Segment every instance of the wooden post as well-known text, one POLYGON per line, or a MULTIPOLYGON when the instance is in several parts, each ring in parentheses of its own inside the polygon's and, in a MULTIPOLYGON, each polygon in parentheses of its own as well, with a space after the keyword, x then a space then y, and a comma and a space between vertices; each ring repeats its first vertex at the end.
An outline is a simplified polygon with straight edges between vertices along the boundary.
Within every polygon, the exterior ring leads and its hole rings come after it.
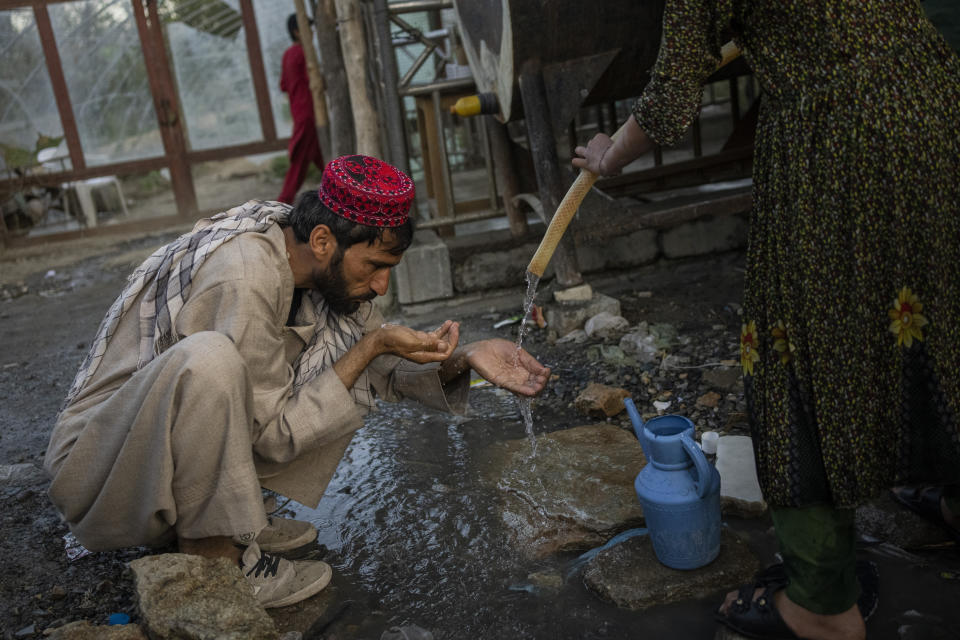
POLYGON ((329 160, 330 144, 329 127, 325 94, 325 83, 321 73, 316 51, 313 45, 312 30, 303 0, 294 0, 299 34, 299 41, 304 52, 310 89, 314 107, 315 125, 321 152, 325 160, 329 160))
MULTIPOLYGON (((544 212, 552 218, 565 192, 557 151, 556 139, 552 127, 545 83, 538 61, 527 61, 522 67, 519 82, 530 148, 533 158, 539 193, 544 212)), ((584 281, 578 267, 574 240, 571 233, 560 238, 554 257, 554 265, 558 283, 565 288, 580 284, 584 281)))
POLYGON ((341 44, 350 96, 356 128, 357 141, 356 152, 382 158, 379 136, 379 125, 375 108, 371 100, 367 86, 367 52, 364 25, 358 0, 335 0, 338 23, 340 24, 341 44))
POLYGON ((326 83, 326 90, 331 140, 331 159, 356 152, 353 117, 343 58, 337 28, 337 14, 334 0, 318 0, 315 13, 316 18, 317 38, 321 67, 326 83))
POLYGON ((525 213, 519 209, 513 200, 519 191, 516 169, 512 154, 506 125, 499 122, 492 116, 483 116, 491 144, 491 151, 497 177, 503 191, 502 197, 504 208, 507 214, 511 235, 516 238, 523 237, 528 233, 528 225, 525 213))

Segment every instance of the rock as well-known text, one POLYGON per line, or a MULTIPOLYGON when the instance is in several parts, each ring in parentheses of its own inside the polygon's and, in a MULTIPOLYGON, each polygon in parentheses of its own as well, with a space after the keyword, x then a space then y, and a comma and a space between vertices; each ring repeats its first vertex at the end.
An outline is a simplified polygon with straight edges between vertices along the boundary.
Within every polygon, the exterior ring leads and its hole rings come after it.
POLYGON ((554 304, 545 309, 545 315, 548 326, 553 327, 557 332, 559 336, 564 336, 577 329, 582 329, 587 319, 605 311, 615 316, 620 316, 620 305, 619 301, 611 297, 595 292, 589 300, 581 302, 573 302, 554 304))
POLYGON ((711 391, 703 395, 696 400, 696 405, 709 408, 715 408, 718 406, 719 402, 722 397, 719 393, 711 391))
POLYGON ((134 624, 101 626, 92 624, 86 620, 72 622, 68 624, 45 632, 50 640, 147 640, 147 636, 139 626, 134 624))
POLYGON ((237 565, 224 558, 212 559, 183 554, 162 554, 136 559, 129 564, 133 571, 143 624, 152 640, 176 639, 180 640, 231 637, 253 640, 277 640, 279 634, 273 621, 254 597, 252 590, 237 565))
POLYGON ((581 344, 589 338, 583 329, 577 329, 565 335, 557 340, 557 344, 561 344, 569 342, 572 342, 576 344, 581 344))
POLYGON ((888 492, 884 492, 880 497, 857 508, 855 519, 857 532, 861 535, 884 541, 904 549, 914 549, 941 544, 949 540, 949 536, 942 528, 918 515, 895 500, 888 492))
POLYGON ((585 325, 584 329, 588 337, 592 338, 611 339, 616 339, 623 335, 629 328, 629 322, 621 316, 604 311, 588 319, 585 325))
POLYGON ((532 573, 527 576, 527 580, 532 584, 542 590, 550 592, 558 592, 563 587, 564 581, 560 571, 541 571, 532 573))
POLYGON ((434 636, 431 632, 416 625, 406 625, 401 627, 394 626, 383 632, 380 637, 380 640, 433 640, 434 636))
POLYGON ((553 295, 555 301, 559 303, 584 302, 591 300, 594 294, 592 288, 588 283, 562 290, 555 291, 553 295))
POLYGON ((485 466, 485 479, 502 494, 501 516, 515 545, 530 556, 541 557, 560 551, 579 551, 599 546, 619 531, 643 524, 642 510, 633 490, 633 480, 645 463, 641 447, 630 432, 610 424, 582 426, 538 436, 535 457, 531 458, 530 442, 526 438, 493 444, 487 451, 489 461, 485 466))
POLYGON ((0 486, 23 487, 31 486, 42 483, 47 479, 44 471, 30 463, 21 463, 10 465, 0 465, 0 486))
POLYGON ((575 407, 582 413, 589 416, 602 417, 612 417, 624 411, 625 407, 623 399, 631 395, 626 390, 595 383, 590 383, 577 397, 574 402, 575 407))
POLYGON ((698 569, 681 571, 666 567, 657 560, 649 536, 634 537, 600 553, 587 564, 583 578, 586 585, 604 598, 623 608, 638 610, 658 605, 706 597, 749 581, 760 567, 759 560, 743 541, 725 527, 721 533, 721 548, 719 556, 707 566, 698 569))
POLYGON ((721 478, 721 508, 724 513, 745 517, 757 517, 765 513, 766 507, 757 478, 754 455, 751 438, 747 436, 721 436, 718 441, 716 466, 721 478))
POLYGON ((737 368, 724 367, 715 369, 708 370, 703 373, 701 380, 712 388, 725 392, 733 392, 739 390, 742 386, 742 379, 741 370, 737 368))
POLYGON ((655 362, 659 362, 661 353, 661 349, 654 344, 654 339, 647 333, 640 331, 635 331, 626 334, 620 338, 619 346, 625 353, 634 355, 640 364, 655 362))

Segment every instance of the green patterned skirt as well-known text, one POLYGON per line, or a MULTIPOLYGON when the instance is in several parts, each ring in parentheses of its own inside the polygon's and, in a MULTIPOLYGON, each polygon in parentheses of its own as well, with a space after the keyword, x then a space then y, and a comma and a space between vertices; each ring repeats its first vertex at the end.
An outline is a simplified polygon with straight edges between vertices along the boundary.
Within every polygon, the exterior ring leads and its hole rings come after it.
POLYGON ((769 91, 762 104, 755 159, 755 202, 750 233, 741 354, 761 485, 767 502, 774 506, 800 506, 817 503, 851 507, 899 483, 960 481, 960 116, 960 62, 941 42, 931 38, 900 59, 858 57, 802 90, 769 91))

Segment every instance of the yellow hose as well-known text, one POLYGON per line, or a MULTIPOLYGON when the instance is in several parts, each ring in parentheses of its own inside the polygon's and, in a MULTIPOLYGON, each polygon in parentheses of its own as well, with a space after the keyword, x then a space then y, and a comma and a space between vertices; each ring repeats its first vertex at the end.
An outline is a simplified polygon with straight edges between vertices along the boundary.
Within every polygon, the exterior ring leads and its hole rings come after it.
MULTIPOLYGON (((584 198, 593 186, 599 176, 589 170, 581 169, 580 173, 561 201, 537 249, 528 266, 527 271, 538 277, 542 277, 551 258, 559 242, 584 198)), ((727 64, 740 55, 740 49, 731 41, 721 48, 721 59, 717 69, 727 64)), ((611 137, 615 139, 624 130, 625 124, 611 137)))

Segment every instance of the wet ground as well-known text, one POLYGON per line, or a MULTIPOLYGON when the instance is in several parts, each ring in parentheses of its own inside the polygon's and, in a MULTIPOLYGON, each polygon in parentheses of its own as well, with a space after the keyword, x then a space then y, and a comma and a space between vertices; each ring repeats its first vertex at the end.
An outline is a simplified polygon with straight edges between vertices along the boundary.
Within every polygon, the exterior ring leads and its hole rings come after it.
MULTIPOLYGON (((723 595, 639 612, 623 611, 595 596, 569 568, 575 553, 534 562, 514 554, 498 516, 496 489, 482 481, 485 448, 494 441, 526 437, 515 399, 492 388, 474 389, 469 414, 459 417, 428 411, 411 404, 385 405, 356 437, 318 510, 288 503, 286 511, 313 521, 320 530, 319 547, 307 551, 333 564, 335 581, 320 597, 273 613, 280 628, 304 631, 307 638, 376 639, 391 625, 418 625, 440 638, 712 638, 716 628, 711 612, 723 595), (553 586, 534 588, 530 577, 534 572, 557 577, 553 586)), ((71 258, 38 250, 14 263, 0 261, 0 465, 31 463, 39 467, 56 412, 103 314, 134 264, 172 234, 110 241, 71 258)), ((69 561, 64 550, 65 529, 49 506, 43 481, 0 486, 0 637, 40 638, 44 629, 82 618, 103 624, 111 612, 128 612, 136 621, 136 609, 124 563, 150 551, 137 549, 95 554, 69 561)), ((743 272, 741 255, 733 254, 588 278, 596 289, 620 298, 624 314, 633 325, 640 320, 669 323, 690 340, 680 348, 695 364, 735 358, 743 272)), ((588 344, 549 344, 546 331, 533 331, 524 345, 558 374, 534 405, 535 432, 540 433, 596 422, 574 411, 573 398, 590 381, 626 387, 640 404, 668 395, 700 427, 743 433, 743 394, 731 393, 722 398, 716 410, 696 408, 702 370, 693 368, 669 377, 603 361, 588 344)), ((960 556, 955 548, 911 553, 873 543, 861 552, 881 565, 881 606, 868 625, 871 639, 959 638, 960 556)), ((499 292, 438 307, 426 305, 406 320, 417 327, 431 327, 447 316, 462 320, 464 341, 496 336, 514 338, 516 324, 493 329, 495 322, 519 313, 523 291, 499 292)), ((765 562, 774 560, 768 521, 728 520, 729 526, 744 534, 765 562)), ((549 300, 549 286, 543 286, 537 302, 549 300)))

